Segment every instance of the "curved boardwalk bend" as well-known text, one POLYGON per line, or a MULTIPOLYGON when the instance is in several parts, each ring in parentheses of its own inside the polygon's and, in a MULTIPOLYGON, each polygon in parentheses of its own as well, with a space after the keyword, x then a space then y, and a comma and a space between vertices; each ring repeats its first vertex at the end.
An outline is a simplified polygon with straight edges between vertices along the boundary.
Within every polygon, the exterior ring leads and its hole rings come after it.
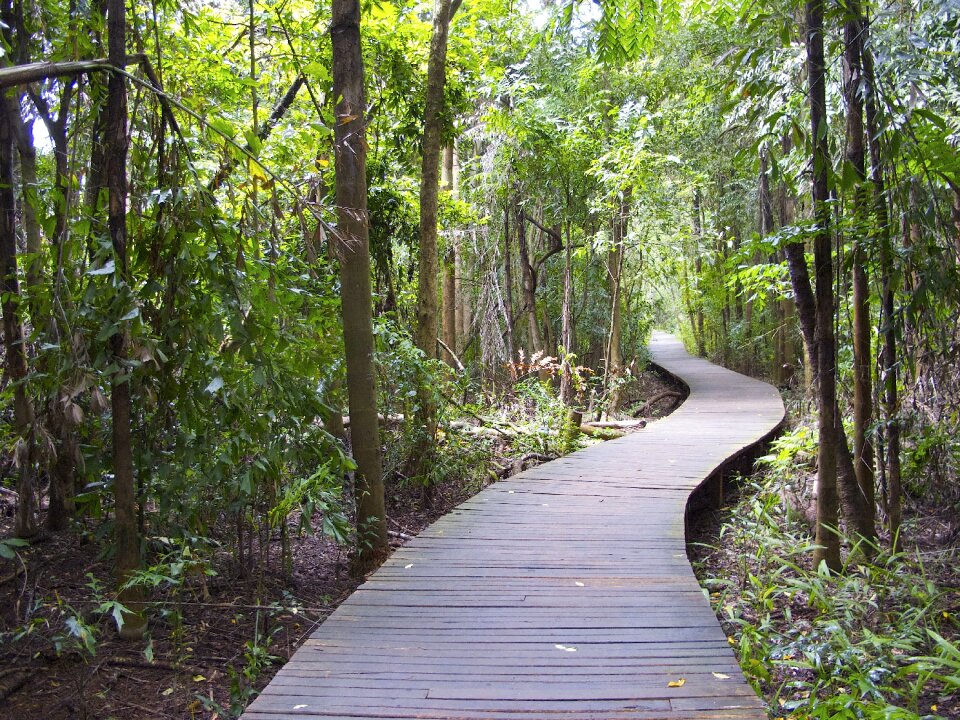
POLYGON ((657 333, 651 343, 652 360, 687 383, 691 394, 679 410, 639 432, 586 449, 494 484, 443 517, 398 551, 325 621, 246 711, 245 720, 291 720, 295 718, 565 719, 766 718, 761 703, 743 678, 727 640, 693 574, 685 553, 684 512, 689 495, 720 466, 773 431, 783 419, 784 408, 775 388, 689 356, 673 337, 657 333), (683 677, 680 688, 667 685, 683 677))

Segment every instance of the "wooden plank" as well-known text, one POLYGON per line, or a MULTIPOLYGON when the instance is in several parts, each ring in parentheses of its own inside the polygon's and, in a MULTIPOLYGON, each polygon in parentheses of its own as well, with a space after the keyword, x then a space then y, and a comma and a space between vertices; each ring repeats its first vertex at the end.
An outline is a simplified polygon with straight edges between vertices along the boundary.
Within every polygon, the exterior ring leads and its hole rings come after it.
POLYGON ((243 715, 248 720, 288 720, 295 718, 479 720, 563 717, 568 720, 676 718, 680 720, 762 720, 762 705, 739 671, 730 647, 690 569, 684 545, 684 511, 689 494, 728 459, 769 433, 783 418, 783 406, 774 388, 688 356, 674 339, 657 335, 651 345, 653 360, 686 380, 692 393, 678 411, 642 430, 525 471, 468 499, 397 552, 318 628, 243 715), (681 676, 685 681, 680 688, 667 685, 681 676))

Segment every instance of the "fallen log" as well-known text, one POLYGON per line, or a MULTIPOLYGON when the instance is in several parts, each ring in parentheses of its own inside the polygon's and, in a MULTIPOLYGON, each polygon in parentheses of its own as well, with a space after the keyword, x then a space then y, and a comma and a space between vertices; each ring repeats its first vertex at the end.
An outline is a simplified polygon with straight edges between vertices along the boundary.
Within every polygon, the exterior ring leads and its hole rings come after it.
POLYGON ((632 419, 634 420, 610 421, 594 421, 582 423, 582 426, 598 429, 623 429, 642 428, 646 426, 647 422, 645 419, 632 419))
POLYGON ((674 405, 683 398, 683 394, 676 391, 663 391, 647 401, 632 413, 632 417, 637 418, 647 413, 652 406, 666 399, 673 399, 674 405))

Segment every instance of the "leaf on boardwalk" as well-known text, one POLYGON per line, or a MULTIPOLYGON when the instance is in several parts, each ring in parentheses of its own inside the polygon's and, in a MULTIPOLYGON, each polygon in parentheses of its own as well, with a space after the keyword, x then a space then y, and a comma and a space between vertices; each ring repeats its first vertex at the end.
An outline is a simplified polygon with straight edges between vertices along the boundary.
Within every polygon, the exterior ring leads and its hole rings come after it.
POLYGON ((721 680, 729 679, 730 676, 726 674, 717 672, 712 672, 712 674, 716 679, 721 680))
POLYGON ((670 681, 667 684, 668 687, 672 687, 677 688, 683 687, 685 683, 685 678, 679 678, 678 680, 670 681))
POLYGON ((560 644, 556 644, 555 647, 556 649, 568 652, 576 652, 576 648, 574 647, 567 646, 560 644))

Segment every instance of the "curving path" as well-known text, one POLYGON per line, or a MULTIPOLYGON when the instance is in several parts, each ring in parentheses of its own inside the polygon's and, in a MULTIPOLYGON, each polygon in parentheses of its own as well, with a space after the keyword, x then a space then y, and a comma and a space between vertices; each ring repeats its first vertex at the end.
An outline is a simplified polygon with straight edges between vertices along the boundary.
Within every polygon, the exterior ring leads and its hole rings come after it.
POLYGON ((442 518, 397 552, 324 622, 246 711, 246 720, 274 720, 316 717, 329 718, 533 719, 766 718, 762 705, 742 676, 731 649, 689 565, 685 551, 684 512, 689 494, 720 466, 773 431, 781 422, 785 411, 775 388, 689 356, 675 338, 658 332, 649 346, 653 361, 689 384, 690 396, 678 411, 637 433, 591 447, 494 484, 442 518), (667 685, 684 678, 681 687, 667 685))

